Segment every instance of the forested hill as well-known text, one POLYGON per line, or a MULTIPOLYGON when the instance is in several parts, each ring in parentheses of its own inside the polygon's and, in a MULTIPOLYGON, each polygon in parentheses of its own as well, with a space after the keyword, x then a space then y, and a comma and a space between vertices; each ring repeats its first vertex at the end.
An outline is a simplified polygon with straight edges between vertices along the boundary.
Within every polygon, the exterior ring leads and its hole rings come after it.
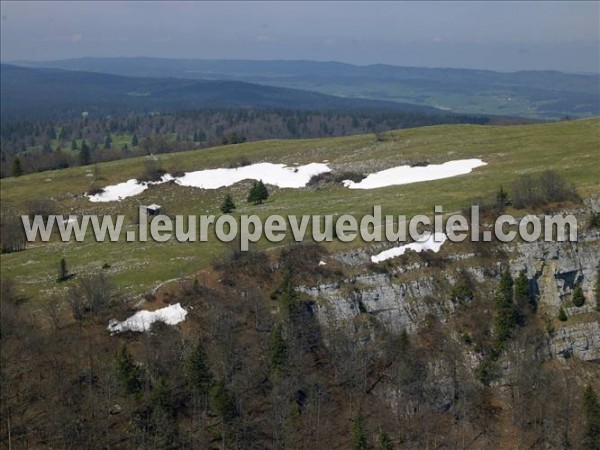
POLYGON ((302 89, 346 97, 374 99, 427 105, 462 113, 512 115, 535 118, 585 117, 600 115, 600 74, 573 74, 554 71, 526 71, 503 73, 486 70, 404 67, 379 64, 363 66, 334 62, 298 61, 205 60, 145 58, 83 58, 55 61, 18 63, 26 66, 82 70, 130 76, 159 77, 173 77, 191 79, 204 79, 237 80, 275 86, 302 89))
POLYGON ((57 69, 37 69, 1 64, 1 103, 2 121, 75 118, 86 112, 95 117, 110 115, 126 115, 131 113, 164 112, 193 109, 222 108, 259 108, 266 109, 283 108, 301 110, 326 110, 377 109, 437 113, 442 111, 430 107, 366 99, 345 98, 294 89, 259 85, 240 81, 224 80, 189 80, 173 78, 154 78, 134 77, 79 71, 68 71, 57 69))

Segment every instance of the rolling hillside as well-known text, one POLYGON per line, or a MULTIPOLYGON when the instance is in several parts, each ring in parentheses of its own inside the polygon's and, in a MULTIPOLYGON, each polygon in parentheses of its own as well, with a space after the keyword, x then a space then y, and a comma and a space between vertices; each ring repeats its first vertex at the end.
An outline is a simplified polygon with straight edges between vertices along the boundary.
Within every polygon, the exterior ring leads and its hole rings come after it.
POLYGON ((120 115, 145 112, 219 108, 245 108, 315 110, 385 109, 396 111, 410 111, 430 113, 442 113, 434 108, 374 100, 345 98, 294 89, 259 85, 241 81, 205 80, 188 80, 173 78, 147 78, 78 71, 68 71, 57 69, 35 69, 2 64, 0 70, 2 88, 0 97, 2 120, 70 118, 80 117, 83 111, 95 116, 120 115))
POLYGON ((600 74, 570 74, 553 71, 526 71, 510 73, 502 73, 485 70, 403 67, 384 65, 359 66, 335 62, 297 61, 200 60, 186 59, 136 58, 81 58, 58 61, 36 62, 25 61, 17 63, 34 67, 58 68, 72 70, 83 70, 129 76, 158 77, 170 77, 211 80, 237 80, 276 86, 308 90, 332 95, 373 99, 426 105, 460 113, 510 115, 534 118, 589 117, 600 114, 600 74))
MULTIPOLYGON (((583 197, 598 195, 598 135, 600 120, 590 119, 549 124, 506 126, 445 125, 404 130, 386 133, 384 141, 378 141, 373 134, 336 138, 285 141, 273 140, 161 155, 157 165, 170 173, 228 166, 242 156, 253 162, 270 162, 291 165, 327 161, 332 170, 351 170, 368 173, 391 167, 425 160, 435 164, 455 159, 480 158, 488 164, 467 175, 435 181, 361 191, 331 185, 318 189, 272 189, 272 196, 265 205, 254 206, 245 202, 250 183, 245 181, 228 188, 205 190, 168 184, 153 187, 138 196, 104 204, 90 203, 82 194, 92 188, 102 187, 142 176, 147 157, 137 158, 100 164, 8 178, 0 180, 3 207, 24 213, 37 204, 47 202, 51 210, 63 214, 124 214, 133 225, 138 204, 158 203, 165 206, 167 214, 218 214, 219 205, 226 193, 231 192, 238 207, 236 214, 258 214, 263 217, 270 214, 367 214, 376 203, 391 214, 431 214, 434 204, 443 205, 445 211, 456 211, 476 198, 492 196, 501 184, 508 189, 520 174, 554 170, 574 184, 583 197)), ((54 242, 42 245, 32 245, 25 251, 1 255, 3 273, 19 282, 29 294, 46 295, 60 288, 53 282, 60 254, 65 256, 77 273, 94 272, 105 263, 111 266, 110 271, 122 287, 133 293, 139 294, 161 282, 195 270, 209 263, 228 246, 212 240, 206 243, 97 243, 89 240, 82 244, 54 242)), ((268 243, 260 242, 259 248, 269 248, 268 243)))

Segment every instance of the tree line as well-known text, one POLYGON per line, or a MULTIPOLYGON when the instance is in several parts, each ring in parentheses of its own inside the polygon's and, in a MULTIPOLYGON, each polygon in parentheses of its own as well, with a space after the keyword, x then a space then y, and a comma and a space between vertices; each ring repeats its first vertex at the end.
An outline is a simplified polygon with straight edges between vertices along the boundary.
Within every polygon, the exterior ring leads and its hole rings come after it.
POLYGON ((211 110, 185 111, 169 114, 152 114, 123 117, 91 118, 87 117, 74 120, 40 121, 29 121, 14 123, 3 123, 0 128, 0 173, 2 177, 55 169, 157 153, 183 151, 218 145, 237 144, 249 141, 276 138, 309 138, 339 136, 445 123, 469 123, 484 124, 489 122, 488 118, 477 116, 441 115, 431 115, 415 112, 372 111, 356 112, 314 112, 283 110, 233 110, 211 110))

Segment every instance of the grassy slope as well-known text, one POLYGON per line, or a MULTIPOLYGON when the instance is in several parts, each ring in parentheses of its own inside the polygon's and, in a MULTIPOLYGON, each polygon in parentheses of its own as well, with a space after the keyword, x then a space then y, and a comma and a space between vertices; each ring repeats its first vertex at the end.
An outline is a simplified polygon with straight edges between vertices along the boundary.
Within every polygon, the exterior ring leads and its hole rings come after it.
MULTIPOLYGON (((213 191, 206 191, 172 185, 154 187, 137 196, 121 202, 94 204, 78 196, 92 185, 103 186, 139 176, 144 168, 144 158, 99 164, 95 175, 92 167, 79 167, 0 180, 3 207, 12 207, 24 211, 28 201, 52 197, 59 205, 61 213, 78 213, 125 214, 132 218, 138 204, 158 203, 165 206, 168 214, 217 214, 220 201, 228 190, 232 193, 238 206, 237 213, 274 214, 365 214, 375 204, 382 205, 385 213, 413 215, 417 213, 432 213, 434 203, 443 205, 446 211, 456 210, 473 198, 492 194, 500 184, 510 186, 513 179, 522 173, 553 169, 575 184, 582 195, 597 194, 600 190, 598 171, 600 163, 600 119, 591 119, 549 124, 502 127, 461 125, 428 127, 391 132, 385 142, 376 142, 373 135, 308 140, 266 141, 160 156, 162 166, 167 170, 193 170, 223 166, 236 157, 244 154, 254 162, 265 161, 299 164, 329 160, 332 168, 357 168, 364 171, 373 171, 410 162, 428 160, 433 163, 456 159, 478 157, 489 163, 471 174, 438 181, 364 191, 332 187, 315 190, 274 189, 271 199, 264 205, 257 207, 244 203, 249 182, 213 191)), ((80 274, 98 271, 106 262, 119 285, 133 294, 142 293, 158 283, 191 272, 211 262, 226 246, 213 240, 207 243, 96 243, 89 239, 82 243, 53 243, 31 246, 26 251, 1 256, 2 276, 14 278, 26 293, 42 299, 65 288, 69 283, 59 285, 54 282, 61 256, 65 256, 71 271, 80 274)))

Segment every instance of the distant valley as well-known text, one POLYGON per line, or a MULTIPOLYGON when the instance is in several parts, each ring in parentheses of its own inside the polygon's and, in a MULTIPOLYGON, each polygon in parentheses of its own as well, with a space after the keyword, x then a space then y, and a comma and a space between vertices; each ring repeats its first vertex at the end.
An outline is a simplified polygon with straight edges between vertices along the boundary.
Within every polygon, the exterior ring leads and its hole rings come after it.
POLYGON ((306 90, 337 96, 423 105, 457 113, 506 115, 542 119, 553 119, 569 117, 588 117, 600 114, 600 74, 570 74, 553 71, 526 71, 505 73, 483 70, 403 67, 380 64, 363 66, 334 62, 168 59, 144 58, 85 58, 40 62, 21 61, 15 64, 33 67, 96 72, 126 76, 147 77, 167 77, 202 80, 237 80, 265 85, 306 90))

